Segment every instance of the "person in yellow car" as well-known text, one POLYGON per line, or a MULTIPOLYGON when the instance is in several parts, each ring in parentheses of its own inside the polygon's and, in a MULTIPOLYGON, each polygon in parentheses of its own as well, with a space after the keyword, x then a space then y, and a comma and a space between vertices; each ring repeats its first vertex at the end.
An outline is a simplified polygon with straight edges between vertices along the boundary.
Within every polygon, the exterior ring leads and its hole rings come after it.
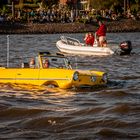
POLYGON ((45 59, 43 63, 43 68, 49 68, 49 60, 47 59, 45 59))
POLYGON ((33 58, 31 58, 29 64, 30 69, 31 68, 35 68, 35 59, 33 58))

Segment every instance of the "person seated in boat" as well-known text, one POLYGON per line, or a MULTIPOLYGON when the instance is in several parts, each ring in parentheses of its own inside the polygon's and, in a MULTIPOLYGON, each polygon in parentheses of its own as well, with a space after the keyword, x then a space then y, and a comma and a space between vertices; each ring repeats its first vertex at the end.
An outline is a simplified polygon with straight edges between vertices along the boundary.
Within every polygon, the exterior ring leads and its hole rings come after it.
POLYGON ((29 64, 30 69, 31 68, 35 68, 35 59, 33 58, 31 58, 29 64))
POLYGON ((50 64, 48 59, 45 59, 43 62, 43 68, 49 68, 49 66, 50 64))
POLYGON ((98 38, 98 43, 100 47, 106 47, 107 45, 106 37, 106 33, 107 29, 105 24, 100 20, 97 21, 99 25, 99 27, 96 32, 96 34, 98 38))
POLYGON ((93 46, 94 42, 94 35, 90 32, 88 33, 86 33, 84 40, 86 45, 88 45, 93 46))

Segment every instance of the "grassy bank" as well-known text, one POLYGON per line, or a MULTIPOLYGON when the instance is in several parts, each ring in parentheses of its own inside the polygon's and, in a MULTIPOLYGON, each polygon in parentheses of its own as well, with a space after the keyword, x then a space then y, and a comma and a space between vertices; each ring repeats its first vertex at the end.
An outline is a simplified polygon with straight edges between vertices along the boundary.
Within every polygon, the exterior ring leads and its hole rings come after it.
MULTIPOLYGON (((58 33, 77 33, 90 32, 94 32, 96 31, 98 26, 94 23, 90 24, 78 23, 47 23, 43 24, 33 23, 28 24, 12 23, 10 24, 8 23, 4 24, 0 24, 0 34, 44 34, 49 33, 47 34, 58 33)), ((140 21, 132 20, 128 20, 129 19, 125 20, 115 21, 105 22, 107 26, 107 32, 140 32, 140 21)))

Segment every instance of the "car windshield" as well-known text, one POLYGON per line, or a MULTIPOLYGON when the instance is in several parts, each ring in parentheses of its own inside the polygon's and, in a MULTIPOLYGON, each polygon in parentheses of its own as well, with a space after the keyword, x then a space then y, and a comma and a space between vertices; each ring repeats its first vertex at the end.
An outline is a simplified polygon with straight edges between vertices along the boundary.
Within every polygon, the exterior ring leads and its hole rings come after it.
POLYGON ((41 57, 42 63, 43 65, 46 60, 49 62, 49 68, 61 68, 72 69, 72 68, 68 59, 64 57, 56 56, 43 56, 41 57))

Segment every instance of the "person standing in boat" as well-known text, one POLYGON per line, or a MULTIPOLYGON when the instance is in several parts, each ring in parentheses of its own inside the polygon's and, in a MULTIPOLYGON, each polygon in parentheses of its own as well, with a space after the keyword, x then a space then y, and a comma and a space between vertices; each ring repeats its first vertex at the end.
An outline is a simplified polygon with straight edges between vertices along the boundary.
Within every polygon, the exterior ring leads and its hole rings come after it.
POLYGON ((94 35, 90 32, 88 33, 86 33, 84 40, 86 45, 88 45, 93 46, 94 42, 94 35))
POLYGON ((98 20, 99 27, 96 32, 97 37, 98 35, 98 39, 99 43, 98 41, 100 47, 106 47, 107 45, 106 37, 106 33, 107 29, 105 24, 100 20, 98 20))

